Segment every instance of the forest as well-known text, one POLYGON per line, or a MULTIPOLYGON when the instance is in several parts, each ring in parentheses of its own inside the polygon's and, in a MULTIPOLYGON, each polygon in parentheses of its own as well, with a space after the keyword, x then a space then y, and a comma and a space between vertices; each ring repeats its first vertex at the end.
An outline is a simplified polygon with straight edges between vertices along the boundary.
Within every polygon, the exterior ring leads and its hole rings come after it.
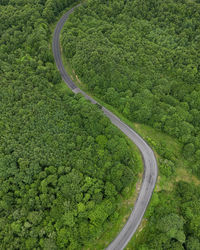
POLYGON ((72 92, 64 90, 60 87, 61 78, 55 66, 50 44, 50 40, 52 33, 50 26, 55 22, 62 11, 76 3, 76 1, 64 0, 0 0, 0 125, 0 248, 1 249, 81 249, 86 243, 95 239, 103 232, 105 223, 117 221, 118 215, 119 196, 123 196, 123 191, 138 180, 138 167, 137 156, 124 136, 110 122, 96 105, 92 105, 79 94, 75 96, 72 92))
POLYGON ((148 217, 148 222, 141 234, 133 244, 135 249, 142 250, 152 250, 157 249, 162 250, 166 249, 181 250, 195 250, 200 249, 200 219, 199 215, 200 201, 200 191, 199 186, 197 186, 192 183, 189 184, 180 180, 175 186, 173 192, 168 192, 164 191, 158 192, 154 198, 154 208, 149 211, 148 217))
POLYGON ((200 4, 184 0, 158 0, 111 1, 102 1, 94 0, 88 1, 71 16, 63 31, 62 42, 64 53, 68 59, 79 78, 87 85, 88 89, 107 103, 113 106, 131 121, 147 124, 176 138, 183 144, 183 153, 186 158, 192 158, 193 162, 191 167, 194 173, 200 177, 199 165, 200 155, 200 84, 200 63, 199 59, 200 49, 200 4))
MULTIPOLYGON (((107 1, 93 0, 88 0, 71 15, 64 27, 61 40, 63 52, 65 57, 87 91, 111 106, 131 122, 147 125, 159 132, 165 133, 180 142, 183 161, 187 161, 187 170, 200 179, 200 62, 200 4, 199 0, 195 1, 183 0, 125 0, 111 0, 107 1)), ((200 203, 199 187, 194 183, 189 183, 182 181, 177 181, 171 190, 162 190, 156 193, 153 197, 149 212, 147 212, 148 223, 132 245, 131 249, 149 250, 160 249, 189 249, 193 250, 200 249, 200 219, 199 215, 200 203)), ((170 181, 176 169, 176 152, 167 152, 164 145, 153 145, 155 150, 161 157, 159 161, 160 175, 170 181)))

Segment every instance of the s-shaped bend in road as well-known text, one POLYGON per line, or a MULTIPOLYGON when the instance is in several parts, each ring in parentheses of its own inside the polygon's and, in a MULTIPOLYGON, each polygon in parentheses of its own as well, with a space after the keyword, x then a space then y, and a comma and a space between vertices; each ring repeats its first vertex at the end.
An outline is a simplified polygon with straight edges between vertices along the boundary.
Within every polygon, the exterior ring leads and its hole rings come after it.
MULTIPOLYGON (((149 203, 156 183, 158 170, 155 156, 152 150, 146 142, 132 129, 123 122, 116 116, 110 111, 104 107, 102 107, 102 110, 112 123, 120 129, 124 134, 130 138, 132 142, 136 144, 142 154, 144 166, 144 170, 143 179, 138 197, 131 214, 122 230, 114 240, 110 244, 107 248, 107 250, 119 250, 124 249, 136 231, 140 224, 149 203)), ((62 28, 69 16, 78 5, 63 15, 63 16, 59 21, 55 29, 52 43, 53 53, 57 67, 61 74, 62 78, 68 86, 75 93, 81 93, 89 100, 94 104, 97 104, 97 102, 76 86, 67 73, 64 67, 61 56, 60 44, 59 39, 62 28)))

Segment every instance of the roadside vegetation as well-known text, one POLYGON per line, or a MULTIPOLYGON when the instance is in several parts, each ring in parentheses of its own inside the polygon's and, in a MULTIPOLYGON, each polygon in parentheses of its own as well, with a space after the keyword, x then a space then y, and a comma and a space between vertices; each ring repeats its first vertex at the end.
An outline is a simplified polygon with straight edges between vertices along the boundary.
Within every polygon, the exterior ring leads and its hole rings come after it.
POLYGON ((91 0, 76 10, 64 27, 62 37, 62 46, 68 70, 80 86, 107 106, 132 127, 152 146, 156 153, 159 164, 159 175, 157 187, 140 229, 128 246, 129 249, 195 249, 200 249, 200 223, 199 219, 200 199, 199 185, 200 171, 199 159, 200 153, 200 90, 199 86, 200 76, 199 54, 200 20, 200 8, 199 1, 176 0, 158 1, 127 1, 117 0, 109 1, 91 0))
MULTIPOLYGON (((185 159, 182 154, 182 144, 176 139, 169 136, 162 132, 160 132, 150 126, 131 122, 111 106, 103 102, 98 98, 93 95, 97 101, 117 115, 118 117, 141 135, 153 149, 156 155, 159 167, 159 174, 155 191, 141 225, 136 234, 127 246, 127 250, 132 249, 165 249, 166 244, 170 239, 168 235, 164 237, 160 235, 160 231, 156 229, 156 222, 157 220, 159 225, 159 218, 157 214, 161 217, 179 210, 184 200, 179 197, 180 195, 175 191, 178 185, 183 183, 188 191, 193 191, 197 192, 193 196, 187 195, 188 201, 192 201, 199 202, 200 197, 199 192, 199 188, 200 182, 199 178, 195 176, 189 167, 191 163, 190 160, 185 159), (165 208, 160 211, 157 209, 163 206, 165 208), (151 237, 149 240, 149 231, 151 231, 151 237), (166 203, 167 209, 163 203, 166 203), (175 200, 179 202, 173 202, 175 200)), ((168 248, 183 249, 199 249, 200 245, 198 237, 192 237, 193 232, 183 244, 175 243, 173 241, 177 242, 177 240, 173 240, 171 245, 168 242, 168 248)), ((101 249, 106 247, 110 241, 108 239, 112 240, 117 235, 117 231, 112 230, 103 234, 95 243, 95 249, 101 249)), ((68 63, 64 57, 65 66, 74 82, 91 95, 88 91, 87 86, 78 80, 69 63, 68 63)), ((181 218, 185 218, 184 230, 187 224, 191 222, 181 213, 181 218)), ((193 221, 198 217, 198 211, 197 209, 193 216, 193 221)), ((126 219, 130 212, 127 208, 126 215, 126 219)), ((89 244, 89 247, 85 249, 89 249, 93 246, 89 244)), ((183 192, 181 196, 186 197, 183 192)), ((125 225, 125 220, 121 222, 125 225)), ((190 203, 186 202, 186 206, 190 203)), ((128 203, 126 207, 130 207, 128 203)), ((192 202, 190 205, 193 206, 192 202)))
POLYGON ((85 245, 101 236, 105 229, 115 224, 121 218, 123 209, 122 204, 128 196, 138 180, 138 173, 141 169, 141 159, 139 153, 134 147, 102 113, 99 108, 91 104, 80 95, 75 95, 62 84, 60 76, 56 68, 49 43, 52 24, 63 10, 78 1, 46 0, 0 0, 0 7, 0 107, 0 249, 81 249, 85 245))

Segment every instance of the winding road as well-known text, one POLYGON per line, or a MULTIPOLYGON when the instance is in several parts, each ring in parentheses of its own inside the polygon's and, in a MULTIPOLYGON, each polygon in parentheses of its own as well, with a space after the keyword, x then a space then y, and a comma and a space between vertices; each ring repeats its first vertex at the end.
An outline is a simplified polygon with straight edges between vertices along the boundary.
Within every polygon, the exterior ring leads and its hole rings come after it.
MULTIPOLYGON (((138 197, 131 214, 122 230, 114 240, 110 244, 107 248, 107 250, 119 250, 124 249, 136 231, 140 224, 149 203, 156 183, 158 170, 156 159, 154 154, 152 150, 144 140, 132 129, 123 122, 116 116, 110 111, 104 107, 101 108, 104 113, 110 120, 117 127, 136 144, 142 154, 144 166, 144 170, 143 179, 138 197)), ((62 28, 69 16, 74 10, 77 7, 81 5, 79 4, 63 15, 59 21, 55 29, 53 39, 52 46, 54 58, 58 69, 63 79, 68 86, 75 93, 81 93, 89 100, 94 104, 97 104, 97 102, 76 86, 67 73, 64 67, 61 56, 60 44, 59 39, 62 28)))

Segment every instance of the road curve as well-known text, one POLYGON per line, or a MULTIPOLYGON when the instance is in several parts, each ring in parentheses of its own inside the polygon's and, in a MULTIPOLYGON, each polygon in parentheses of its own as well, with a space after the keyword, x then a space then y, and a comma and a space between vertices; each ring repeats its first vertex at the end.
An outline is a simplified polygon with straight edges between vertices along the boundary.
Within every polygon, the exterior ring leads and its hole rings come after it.
MULTIPOLYGON (((136 231, 140 224, 148 205, 150 200, 156 183, 158 170, 156 159, 154 154, 152 150, 144 140, 132 129, 123 122, 116 116, 110 111, 104 107, 102 107, 102 110, 112 123, 116 126, 127 136, 133 141, 139 149, 143 157, 144 169, 143 179, 138 197, 132 212, 125 225, 121 231, 118 235, 110 244, 107 248, 107 250, 119 250, 124 249, 136 231)), ((67 73, 64 67, 61 56, 60 44, 59 39, 62 28, 69 16, 74 10, 78 5, 73 8, 62 16, 58 23, 55 29, 53 39, 52 46, 54 58, 58 69, 63 79, 68 86, 75 93, 81 93, 89 100, 94 104, 97 104, 97 102, 76 86, 67 73)))

